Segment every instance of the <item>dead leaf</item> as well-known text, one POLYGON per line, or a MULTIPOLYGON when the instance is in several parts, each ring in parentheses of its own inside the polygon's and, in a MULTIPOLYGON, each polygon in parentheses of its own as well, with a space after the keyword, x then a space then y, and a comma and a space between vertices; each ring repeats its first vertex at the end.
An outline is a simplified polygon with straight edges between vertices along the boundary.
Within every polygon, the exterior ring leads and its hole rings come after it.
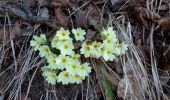
POLYGON ((129 17, 133 18, 134 19, 143 25, 145 25, 143 26, 147 29, 149 29, 148 23, 150 22, 148 21, 155 21, 161 17, 157 14, 150 11, 150 10, 139 5, 131 4, 132 5, 128 5, 123 8, 123 10, 124 10, 128 13, 129 17))
POLYGON ((34 0, 23 0, 23 5, 27 7, 28 8, 30 8, 36 5, 36 1, 34 0))
POLYGON ((69 4, 68 0, 49 0, 49 5, 51 5, 53 7, 69 7, 70 4, 69 4))
POLYGON ((87 28, 91 28, 90 27, 95 29, 96 30, 100 30, 101 26, 100 25, 100 15, 97 11, 97 10, 92 7, 88 7, 87 9, 83 10, 81 10, 81 9, 76 12, 75 14, 76 20, 79 26, 87 28))
POLYGON ((111 4, 114 5, 118 3, 121 3, 127 0, 111 0, 111 4))
POLYGON ((60 24, 63 26, 66 26, 68 23, 68 18, 69 20, 68 15, 67 17, 64 11, 63 13, 64 8, 63 10, 60 6, 59 8, 55 8, 55 14, 58 20, 57 20, 59 23, 60 24))
POLYGON ((44 8, 40 10, 40 16, 43 18, 49 19, 50 18, 49 11, 47 8, 44 8))
POLYGON ((17 37, 15 36, 21 34, 21 27, 20 29, 21 25, 19 22, 20 21, 16 21, 13 26, 11 30, 11 37, 13 38, 17 37))
POLYGON ((96 31, 89 29, 87 30, 86 39, 90 40, 95 36, 96 32, 96 31))
POLYGON ((7 5, 4 5, 4 8, 6 8, 6 11, 11 15, 15 15, 15 17, 23 17, 21 18, 26 19, 33 16, 33 15, 30 10, 30 9, 27 8, 21 4, 16 2, 9 1, 5 4, 7 5))
POLYGON ((161 27, 163 31, 170 31, 170 26, 169 28, 170 24, 170 14, 169 13, 159 19, 157 22, 161 27))
POLYGON ((47 2, 46 0, 35 0, 39 3, 38 4, 40 7, 48 3, 47 2))
POLYGON ((168 10, 169 8, 168 4, 164 4, 160 5, 160 6, 159 10, 168 10))

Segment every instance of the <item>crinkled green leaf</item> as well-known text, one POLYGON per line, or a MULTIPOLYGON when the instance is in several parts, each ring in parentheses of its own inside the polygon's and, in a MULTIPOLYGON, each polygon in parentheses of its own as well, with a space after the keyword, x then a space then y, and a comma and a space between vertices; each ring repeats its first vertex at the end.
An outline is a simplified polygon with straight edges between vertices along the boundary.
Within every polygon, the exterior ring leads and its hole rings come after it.
POLYGON ((104 82, 105 91, 106 99, 109 100, 115 100, 116 96, 112 90, 112 88, 110 83, 106 78, 104 82))

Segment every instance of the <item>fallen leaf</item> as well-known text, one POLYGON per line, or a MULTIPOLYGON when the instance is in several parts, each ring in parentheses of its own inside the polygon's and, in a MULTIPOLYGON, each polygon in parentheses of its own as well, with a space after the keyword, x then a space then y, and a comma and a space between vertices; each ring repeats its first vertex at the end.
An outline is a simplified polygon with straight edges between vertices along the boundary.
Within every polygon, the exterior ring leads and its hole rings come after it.
POLYGON ((135 4, 131 4, 126 6, 122 9, 128 13, 128 16, 134 19, 143 25, 145 25, 143 26, 147 29, 149 29, 149 26, 148 25, 149 21, 155 21, 161 17, 159 15, 155 13, 150 11, 149 9, 145 8, 140 5, 135 4))
POLYGON ((26 19, 33 16, 33 15, 29 8, 27 8, 21 4, 16 2, 9 1, 5 4, 4 8, 6 8, 6 11, 11 15, 15 15, 15 17, 23 17, 21 18, 26 19))
POLYGON ((121 3, 127 0, 111 0, 111 4, 114 5, 118 3, 121 3))
POLYGON ((11 34, 12 38, 13 38, 17 37, 15 36, 21 34, 21 30, 20 26, 21 28, 21 23, 18 22, 20 21, 16 21, 11 29, 11 34))
POLYGON ((39 3, 38 4, 40 7, 48 3, 47 2, 46 0, 35 0, 39 3))
POLYGON ((51 6, 56 8, 57 7, 68 7, 69 5, 69 4, 68 0, 49 0, 49 5, 51 5, 51 6))
POLYGON ((170 14, 169 13, 159 19, 157 22, 161 27, 163 31, 170 31, 170 26, 169 28, 170 24, 170 14))
POLYGON ((68 15, 67 17, 64 11, 64 8, 63 10, 60 6, 59 8, 55 8, 55 14, 57 18, 58 23, 62 25, 63 26, 67 26, 68 22, 68 18, 69 20, 68 15))
POLYGON ((96 30, 100 30, 101 26, 100 25, 100 15, 97 11, 97 10, 92 7, 88 7, 87 9, 83 10, 79 9, 81 10, 79 10, 75 13, 76 21, 78 25, 79 26, 87 28, 94 28, 96 30))
POLYGON ((49 19, 50 18, 49 11, 47 8, 44 8, 40 10, 40 16, 43 18, 49 19))
POLYGON ((30 8, 36 5, 36 1, 34 0, 23 0, 23 5, 27 7, 28 8, 30 8))

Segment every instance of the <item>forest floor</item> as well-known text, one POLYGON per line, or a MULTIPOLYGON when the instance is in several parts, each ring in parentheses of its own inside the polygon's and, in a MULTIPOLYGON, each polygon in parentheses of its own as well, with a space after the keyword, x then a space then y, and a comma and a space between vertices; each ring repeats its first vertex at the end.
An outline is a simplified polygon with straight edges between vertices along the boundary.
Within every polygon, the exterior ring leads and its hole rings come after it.
POLYGON ((120 100, 124 99, 129 100, 170 100, 170 75, 169 77, 170 68, 170 0, 0 0, 0 100, 120 100), (84 59, 89 62, 92 67, 92 71, 89 76, 80 84, 75 84, 63 85, 59 83, 52 85, 48 84, 44 79, 42 75, 41 67, 43 67, 46 62, 46 60, 40 57, 33 49, 30 45, 33 35, 45 34, 48 39, 52 39, 58 30, 62 27, 66 29, 70 29, 80 27, 86 30, 86 39, 93 41, 100 40, 99 34, 103 28, 106 28, 111 25, 116 31, 118 38, 128 44, 128 51, 123 55, 118 57, 118 59, 114 61, 104 61, 100 59, 84 59))

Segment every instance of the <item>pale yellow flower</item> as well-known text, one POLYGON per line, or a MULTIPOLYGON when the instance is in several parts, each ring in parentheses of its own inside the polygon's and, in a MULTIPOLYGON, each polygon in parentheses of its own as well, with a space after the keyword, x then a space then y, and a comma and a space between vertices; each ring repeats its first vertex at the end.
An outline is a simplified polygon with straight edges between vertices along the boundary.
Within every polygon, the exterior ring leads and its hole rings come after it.
POLYGON ((66 70, 70 75, 74 75, 74 74, 78 73, 80 65, 80 63, 79 62, 75 63, 76 62, 71 63, 71 61, 69 65, 66 69, 66 70))
POLYGON ((59 32, 58 30, 56 35, 60 40, 69 39, 71 37, 69 36, 70 34, 69 30, 65 30, 64 28, 60 28, 59 32))
POLYGON ((64 85, 68 85, 66 84, 70 83, 71 79, 69 73, 65 71, 63 71, 59 73, 58 78, 58 82, 60 82, 64 85))
POLYGON ((117 41, 118 40, 115 40, 111 38, 108 38, 103 41, 103 42, 106 47, 111 47, 115 45, 117 41))
POLYGON ((90 51, 91 49, 90 53, 91 51, 91 57, 97 58, 98 59, 101 55, 101 42, 98 42, 94 41, 90 46, 90 51))
POLYGON ((71 75, 70 78, 70 80, 71 78, 70 83, 74 83, 78 84, 82 83, 82 81, 81 77, 77 74, 73 75, 71 75))
POLYGON ((39 51, 40 56, 42 57, 46 57, 50 55, 51 53, 51 52, 48 46, 46 45, 42 45, 44 46, 40 46, 39 51))
POLYGON ((54 37, 51 42, 51 46, 54 48, 57 48, 58 50, 58 44, 59 40, 57 36, 54 36, 54 37))
POLYGON ((53 69, 57 69, 59 64, 59 63, 57 55, 56 55, 52 53, 50 55, 46 57, 48 63, 50 68, 53 69))
POLYGON ((55 85, 57 81, 57 77, 56 73, 52 72, 51 71, 45 79, 47 82, 53 85, 55 85))
POLYGON ((59 55, 58 58, 59 65, 58 68, 62 70, 65 68, 67 68, 70 62, 70 57, 69 56, 59 55))
POLYGON ((91 71, 92 68, 89 66, 89 63, 85 63, 81 65, 80 64, 79 71, 76 73, 81 77, 83 78, 81 79, 85 79, 86 75, 87 77, 91 71))
POLYGON ((57 79, 57 75, 56 75, 55 71, 52 71, 49 66, 45 66, 40 69, 44 72, 42 74, 46 81, 51 84, 53 85, 56 84, 57 79))
POLYGON ((40 37, 36 36, 33 36, 33 40, 30 41, 30 45, 35 48, 34 49, 34 50, 38 50, 39 49, 41 45, 47 44, 47 40, 45 34, 41 34, 40 37))
POLYGON ((80 52, 82 55, 83 53, 86 58, 89 57, 90 57, 91 53, 90 45, 87 45, 85 41, 82 45, 81 50, 80 48, 80 52))
POLYGON ((80 55, 79 54, 75 54, 71 56, 72 61, 76 62, 80 60, 80 55))
POLYGON ((114 61, 112 60, 116 58, 116 57, 113 53, 113 48, 105 48, 105 49, 102 56, 103 57, 105 61, 114 61))
POLYGON ((85 30, 81 29, 82 28, 78 28, 76 29, 72 29, 72 33, 74 34, 76 40, 79 41, 79 40, 82 41, 85 39, 84 35, 86 34, 85 30))
POLYGON ((128 45, 124 43, 116 43, 116 44, 113 50, 113 53, 117 55, 118 56, 125 53, 128 49, 128 45))
POLYGON ((60 44, 59 47, 58 47, 62 55, 74 55, 74 53, 73 48, 74 50, 74 45, 72 43, 66 42, 67 43, 60 44))
POLYGON ((101 35, 107 37, 105 38, 110 38, 116 40, 117 40, 117 39, 114 29, 113 31, 113 27, 108 27, 107 30, 103 30, 101 33, 101 35))

